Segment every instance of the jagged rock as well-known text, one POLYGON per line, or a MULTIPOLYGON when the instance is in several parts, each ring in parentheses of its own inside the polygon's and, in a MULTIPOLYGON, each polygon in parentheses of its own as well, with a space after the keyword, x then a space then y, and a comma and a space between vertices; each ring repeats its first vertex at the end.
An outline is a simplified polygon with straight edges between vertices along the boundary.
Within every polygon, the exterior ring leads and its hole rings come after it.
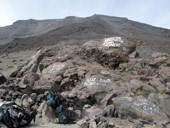
POLYGON ((152 55, 153 58, 158 58, 163 56, 167 56, 169 54, 165 53, 157 52, 153 52, 152 55))
POLYGON ((167 86, 170 90, 170 82, 169 82, 165 84, 167 85, 167 86))
POLYGON ((15 97, 22 96, 22 93, 18 91, 15 92, 11 94, 15 97))
POLYGON ((32 57, 30 61, 29 61, 24 65, 23 65, 20 67, 15 71, 14 70, 14 74, 18 77, 22 77, 23 75, 24 74, 28 72, 36 72, 39 64, 43 58, 44 54, 45 51, 42 49, 41 49, 33 56, 32 57), (35 66, 36 64, 36 68, 35 70, 35 66))
POLYGON ((4 75, 0 72, 0 85, 6 82, 7 80, 4 75))
POLYGON ((30 72, 32 73, 27 73, 22 79, 19 84, 19 87, 23 89, 24 89, 28 86, 32 87, 34 85, 35 81, 39 80, 39 75, 35 73, 30 72))
POLYGON ((113 104, 111 99, 116 95, 112 93, 110 94, 106 94, 106 96, 101 100, 100 104, 104 107, 106 107, 108 105, 113 104))
POLYGON ((30 108, 31 104, 26 100, 28 99, 24 99, 22 102, 22 106, 25 108, 30 108))
POLYGON ((36 104, 32 106, 31 109, 37 111, 37 110, 39 106, 36 104))
POLYGON ((78 120, 77 125, 81 126, 79 127, 81 128, 89 128, 89 122, 88 122, 84 119, 83 119, 79 121, 78 120))
POLYGON ((156 93, 158 94, 152 93, 148 96, 148 100, 149 100, 153 103, 159 106, 161 110, 163 110, 166 114, 170 116, 170 110, 169 106, 170 102, 170 97, 168 95, 164 94, 156 93))
POLYGON ((97 128, 97 125, 94 119, 91 119, 89 124, 89 128, 97 128))
POLYGON ((73 112, 75 112, 77 119, 81 119, 82 117, 82 112, 80 110, 76 110, 73 112))
POLYGON ((78 70, 77 75, 78 73, 78 77, 82 79, 82 77, 83 79, 86 73, 86 71, 84 70, 78 70))
POLYGON ((24 87, 26 88, 22 88, 21 92, 24 94, 28 94, 29 95, 33 92, 32 88, 29 86, 24 87))
POLYGON ((30 96, 32 100, 36 101, 37 97, 37 94, 36 93, 32 93, 30 96))
POLYGON ((44 122, 53 122, 56 117, 56 113, 55 110, 46 104, 45 104, 44 108, 42 110, 42 120, 44 120, 44 122))
POLYGON ((21 99, 17 98, 15 101, 15 105, 16 104, 20 106, 22 105, 21 99))
POLYGON ((113 90, 117 91, 115 90, 119 90, 119 86, 109 78, 98 76, 91 76, 93 77, 86 78, 84 83, 83 83, 84 85, 90 93, 90 94, 94 95, 95 93, 104 92, 108 92, 113 90))
POLYGON ((133 128, 142 128, 144 124, 140 122, 135 122, 133 126, 133 128))
POLYGON ((136 51, 135 51, 130 54, 129 55, 130 58, 135 58, 139 56, 138 52, 136 51))
POLYGON ((8 91, 5 89, 0 89, 0 97, 2 97, 6 95, 8 91))
POLYGON ((115 108, 114 105, 110 105, 106 107, 105 106, 104 111, 105 111, 107 116, 113 117, 117 117, 117 113, 115 108))
MULTIPOLYGON (((127 60, 127 56, 125 55, 123 50, 120 49, 122 48, 115 48, 111 46, 107 47, 104 44, 103 46, 104 42, 105 41, 89 41, 84 44, 82 49, 80 50, 78 54, 79 54, 82 59, 84 59, 85 57, 85 59, 97 62, 103 66, 108 67, 111 69, 114 69, 118 67, 120 63, 126 62, 127 60)), ((128 51, 127 52, 128 54, 128 51)))
POLYGON ((42 93, 46 91, 50 91, 51 89, 51 84, 47 79, 43 78, 39 79, 41 80, 35 81, 34 87, 33 85, 33 90, 38 93, 42 93))
POLYGON ((26 94, 25 94, 21 97, 21 101, 25 100, 23 99, 28 99, 30 97, 26 94))
POLYGON ((42 112, 46 104, 46 101, 45 101, 41 103, 37 110, 39 113, 43 113, 42 112))
POLYGON ((162 66, 159 72, 159 73, 163 79, 164 82, 170 82, 170 67, 167 67, 163 66, 163 68, 162 66))
POLYGON ((43 77, 47 79, 55 79, 57 75, 61 74, 64 70, 66 68, 66 64, 64 63, 57 63, 59 62, 55 63, 51 65, 50 64, 47 68, 43 69, 42 74, 43 77))
POLYGON ((29 96, 26 94, 24 94, 21 99, 22 105, 23 107, 28 108, 32 105, 28 102, 28 100, 29 96))
POLYGON ((14 92, 13 91, 9 91, 8 94, 8 95, 12 96, 12 95, 14 92))
POLYGON ((91 120, 92 118, 97 117, 104 116, 105 112, 103 109, 93 106, 94 107, 92 107, 88 109, 84 109, 82 115, 83 113, 83 117, 88 115, 91 120))
POLYGON ((60 76, 56 76, 55 81, 56 83, 60 83, 62 80, 63 79, 62 76, 58 75, 60 76))
POLYGON ((11 96, 7 94, 5 97, 5 100, 8 101, 12 101, 13 100, 12 96, 11 96))
POLYGON ((30 98, 27 99, 29 100, 27 100, 29 104, 33 105, 35 102, 35 101, 30 98))
POLYGON ((35 81, 39 80, 40 78, 38 74, 32 72, 27 74, 23 77, 23 84, 24 84, 28 85, 32 87, 34 85, 35 81))
POLYGON ((65 86, 69 85, 70 81, 70 79, 68 78, 64 78, 66 79, 63 79, 60 86, 64 88, 64 86, 65 86))
POLYGON ((165 63, 166 59, 166 57, 165 56, 161 56, 163 57, 155 58, 152 60, 151 61, 149 64, 151 66, 157 68, 162 64, 165 63))
POLYGON ((92 106, 88 104, 85 104, 83 107, 83 108, 88 109, 92 106))
POLYGON ((170 126, 170 124, 167 124, 166 127, 169 128, 170 126))
POLYGON ((150 92, 156 92, 156 90, 151 86, 146 83, 143 82, 138 80, 131 80, 129 86, 128 87, 129 91, 136 92, 138 92, 138 90, 141 91, 142 91, 142 90, 146 92, 146 94, 150 92))
POLYGON ((166 89, 164 84, 160 82, 161 80, 162 79, 158 78, 153 77, 150 81, 149 79, 150 86, 151 85, 155 88, 160 92, 164 92, 165 90, 166 89))
POLYGON ((28 86, 26 84, 20 83, 19 86, 20 88, 24 89, 28 86))
POLYGON ((41 95, 38 95, 36 100, 37 102, 41 102, 44 97, 44 94, 39 94, 41 95))

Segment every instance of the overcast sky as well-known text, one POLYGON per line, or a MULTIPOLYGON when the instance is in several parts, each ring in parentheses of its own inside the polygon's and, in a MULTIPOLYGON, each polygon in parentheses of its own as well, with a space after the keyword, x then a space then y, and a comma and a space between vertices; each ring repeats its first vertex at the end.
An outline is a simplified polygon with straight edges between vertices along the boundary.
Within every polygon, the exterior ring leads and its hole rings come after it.
POLYGON ((54 19, 63 18, 67 16, 75 16, 84 17, 89 16, 95 14, 102 14, 106 15, 122 17, 126 17, 129 19, 161 27, 168 28, 170 29, 170 0, 0 0, 0 26, 10 25, 11 24, 17 20, 34 19, 39 19, 37 20, 46 19, 54 19))

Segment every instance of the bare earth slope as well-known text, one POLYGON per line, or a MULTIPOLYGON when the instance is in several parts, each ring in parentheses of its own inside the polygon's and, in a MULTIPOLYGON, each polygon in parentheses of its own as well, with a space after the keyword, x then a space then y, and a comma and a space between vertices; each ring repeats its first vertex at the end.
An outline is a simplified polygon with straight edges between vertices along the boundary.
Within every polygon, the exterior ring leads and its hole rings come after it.
POLYGON ((20 20, 13 23, 12 25, 4 27, 0 27, 0 45, 8 43, 14 39, 16 38, 20 38, 34 36, 41 35, 46 33, 54 29, 74 23, 82 21, 81 20, 81 18, 72 17, 68 17, 64 19, 45 20, 36 20, 32 19, 26 20, 20 20))
POLYGON ((137 44, 137 50, 141 57, 150 57, 153 52, 165 52, 169 53, 170 43, 170 30, 151 26, 149 25, 136 22, 123 18, 113 17, 101 15, 95 15, 86 18, 68 17, 64 19, 56 20, 37 21, 33 20, 23 21, 19 21, 15 23, 11 26, 4 28, 0 28, 0 37, 2 38, 1 42, 3 42, 3 37, 1 33, 9 29, 5 28, 11 28, 11 32, 16 33, 11 36, 11 35, 6 34, 6 36, 10 36, 10 38, 6 37, 7 40, 12 40, 15 36, 15 39, 9 43, 5 45, 0 46, 0 54, 7 52, 12 52, 29 49, 42 46, 54 45, 59 44, 57 45, 74 44, 82 44, 86 41, 92 39, 99 39, 112 36, 116 36, 127 37, 136 42, 137 44), (16 25, 23 29, 17 29, 16 28, 17 32, 13 32, 16 25))

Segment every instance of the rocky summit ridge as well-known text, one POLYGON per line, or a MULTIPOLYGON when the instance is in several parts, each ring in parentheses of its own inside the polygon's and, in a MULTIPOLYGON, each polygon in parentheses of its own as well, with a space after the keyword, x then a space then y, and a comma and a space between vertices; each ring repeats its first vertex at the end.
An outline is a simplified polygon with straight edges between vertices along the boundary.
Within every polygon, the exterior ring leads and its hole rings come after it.
POLYGON ((134 41, 124 37, 112 37, 108 38, 92 40, 88 41, 81 46, 77 45, 70 45, 58 46, 48 49, 41 48, 26 64, 21 66, 14 72, 10 76, 11 78, 4 79, 2 74, 0 78, 4 80, 0 87, 0 98, 6 101, 10 101, 29 109, 38 110, 38 114, 37 116, 38 120, 43 120, 43 122, 53 122, 56 117, 54 109, 47 105, 44 96, 44 91, 51 91, 59 94, 64 98, 68 108, 75 113, 76 121, 77 125, 82 128, 170 128, 170 122, 170 55, 167 53, 153 53, 151 59, 142 58, 138 58, 138 53, 136 50, 136 44, 134 41))

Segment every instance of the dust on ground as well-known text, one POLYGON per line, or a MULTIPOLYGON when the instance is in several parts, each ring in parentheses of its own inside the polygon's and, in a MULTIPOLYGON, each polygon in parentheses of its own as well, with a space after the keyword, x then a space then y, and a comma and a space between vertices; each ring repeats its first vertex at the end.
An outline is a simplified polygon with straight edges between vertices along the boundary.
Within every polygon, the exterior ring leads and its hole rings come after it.
POLYGON ((30 50, 32 51, 24 51, 16 52, 8 54, 4 54, 0 55, 0 72, 7 77, 14 71, 16 70, 18 66, 24 64, 22 63, 26 63, 29 60, 31 56, 35 54, 37 52, 34 50, 30 50))

